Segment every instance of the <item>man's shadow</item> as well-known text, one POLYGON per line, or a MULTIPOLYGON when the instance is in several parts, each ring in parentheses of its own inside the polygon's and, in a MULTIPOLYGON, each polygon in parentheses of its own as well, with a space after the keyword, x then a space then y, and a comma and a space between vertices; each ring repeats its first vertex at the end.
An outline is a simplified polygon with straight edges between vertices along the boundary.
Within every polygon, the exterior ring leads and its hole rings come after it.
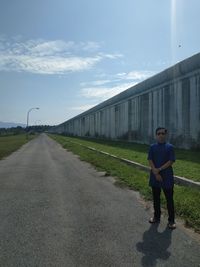
POLYGON ((158 232, 158 224, 152 224, 148 230, 143 234, 143 240, 142 242, 138 242, 136 245, 138 251, 144 254, 143 258, 142 259, 142 266, 146 267, 155 266, 156 266, 157 260, 159 259, 166 260, 170 257, 171 253, 167 250, 171 243, 171 237, 172 231, 166 227, 166 228, 162 233, 158 232))

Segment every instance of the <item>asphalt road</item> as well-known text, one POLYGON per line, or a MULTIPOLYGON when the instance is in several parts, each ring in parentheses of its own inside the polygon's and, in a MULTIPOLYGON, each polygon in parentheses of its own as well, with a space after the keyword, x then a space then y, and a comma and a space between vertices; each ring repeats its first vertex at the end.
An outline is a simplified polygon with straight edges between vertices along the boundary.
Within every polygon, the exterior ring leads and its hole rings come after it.
POLYGON ((143 266, 196 267, 200 266, 200 247, 199 236, 185 229, 180 222, 177 229, 173 231, 166 229, 167 218, 163 216, 161 224, 157 227, 149 225, 148 221, 151 211, 136 192, 115 186, 113 178, 104 176, 87 163, 80 161, 78 157, 67 151, 44 134, 42 134, 5 159, 0 161, 0 266, 60 266, 79 266, 90 267, 103 266, 138 267, 143 266))

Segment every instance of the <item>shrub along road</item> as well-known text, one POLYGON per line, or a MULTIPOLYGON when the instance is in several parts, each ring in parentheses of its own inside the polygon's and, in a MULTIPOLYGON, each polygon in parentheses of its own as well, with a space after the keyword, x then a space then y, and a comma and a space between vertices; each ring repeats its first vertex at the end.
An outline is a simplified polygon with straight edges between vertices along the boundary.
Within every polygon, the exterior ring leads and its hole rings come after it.
POLYGON ((163 217, 160 225, 152 226, 148 224, 148 219, 151 215, 151 211, 136 192, 127 189, 123 189, 115 186, 111 177, 105 177, 102 173, 98 172, 89 164, 81 161, 76 156, 62 148, 59 144, 42 134, 5 159, 0 161, 0 241, 0 266, 87 266, 133 266, 137 267, 144 266, 186 266, 199 266, 200 244, 198 235, 186 230, 180 222, 177 229, 173 231, 166 228, 167 218, 163 217))

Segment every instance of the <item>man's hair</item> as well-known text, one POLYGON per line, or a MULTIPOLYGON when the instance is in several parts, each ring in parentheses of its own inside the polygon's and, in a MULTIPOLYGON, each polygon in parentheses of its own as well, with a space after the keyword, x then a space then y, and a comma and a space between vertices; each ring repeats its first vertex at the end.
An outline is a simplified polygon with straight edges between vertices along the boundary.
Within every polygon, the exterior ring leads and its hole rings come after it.
POLYGON ((167 129, 164 127, 158 127, 156 130, 156 135, 159 130, 164 130, 165 132, 166 133, 167 133, 167 129))

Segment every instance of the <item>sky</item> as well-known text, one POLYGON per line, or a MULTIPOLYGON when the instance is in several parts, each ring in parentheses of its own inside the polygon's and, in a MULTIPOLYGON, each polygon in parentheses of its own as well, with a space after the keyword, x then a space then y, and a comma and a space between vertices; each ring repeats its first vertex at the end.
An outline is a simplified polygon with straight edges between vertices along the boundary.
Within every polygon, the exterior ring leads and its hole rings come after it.
POLYGON ((57 125, 87 110, 111 97, 160 72, 180 61, 195 54, 200 52, 200 18, 199 14, 200 6, 199 0, 77 0, 0 0, 0 121, 9 122, 26 123, 28 110, 38 107, 30 112, 29 125, 57 125))

